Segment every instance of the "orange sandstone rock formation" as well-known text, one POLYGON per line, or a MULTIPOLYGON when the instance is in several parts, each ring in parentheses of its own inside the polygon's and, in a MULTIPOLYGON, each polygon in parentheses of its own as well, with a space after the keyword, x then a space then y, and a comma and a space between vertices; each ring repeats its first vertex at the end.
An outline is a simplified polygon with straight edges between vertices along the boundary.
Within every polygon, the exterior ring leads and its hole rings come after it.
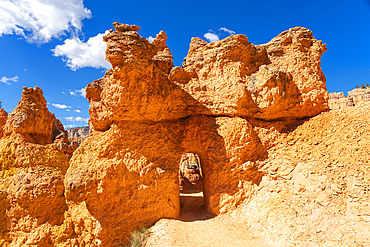
POLYGON ((114 23, 115 29, 103 38, 107 43, 106 57, 113 67, 104 77, 89 84, 85 89, 90 105, 90 121, 91 133, 74 153, 64 180, 65 192, 68 208, 68 214, 74 226, 75 238, 79 245, 96 246, 114 246, 124 244, 130 232, 140 225, 148 225, 161 218, 172 218, 177 216, 180 210, 178 164, 183 154, 189 152, 195 153, 200 157, 205 203, 209 211, 217 214, 230 211, 254 195, 265 173, 257 164, 268 158, 268 150, 276 144, 276 140, 292 129, 297 120, 314 116, 327 109, 328 94, 326 90, 325 79, 320 67, 320 57, 327 48, 313 37, 309 29, 298 27, 284 32, 267 44, 257 46, 250 44, 244 35, 233 35, 223 40, 209 43, 197 38, 192 39, 188 54, 182 67, 173 67, 172 56, 165 42, 167 38, 162 30, 151 43, 137 33, 139 27, 114 23))
POLYGON ((7 118, 8 114, 7 113, 4 109, 0 109, 0 138, 2 137, 3 133, 3 126, 5 125, 7 118))
POLYGON ((306 121, 285 136, 281 138, 276 146, 268 150, 268 158, 257 165, 265 172, 257 193, 249 200, 244 202, 233 214, 238 222, 250 229, 256 230, 275 246, 368 246, 370 242, 370 192, 370 155, 370 127, 368 123, 370 118, 370 101, 357 106, 325 112, 306 121))
MULTIPOLYGON (((152 43, 141 37, 137 26, 114 23, 115 31, 111 30, 104 38, 107 43, 106 57, 113 67, 104 77, 87 85, 86 94, 90 104, 90 134, 75 152, 67 164, 74 148, 67 145, 67 135, 59 121, 48 111, 40 88, 25 88, 19 105, 7 116, 3 112, 0 119, 6 119, 0 144, 0 227, 1 243, 31 246, 117 246, 125 244, 130 232, 139 226, 152 224, 159 219, 177 217, 180 211, 179 186, 179 162, 183 154, 191 152, 199 156, 203 178, 202 184, 207 211, 217 214, 231 211, 243 203, 252 199, 269 170, 264 167, 271 156, 270 150, 298 125, 301 119, 312 117, 327 109, 327 97, 325 79, 320 67, 320 57, 327 48, 313 37, 309 29, 298 27, 284 32, 265 45, 254 46, 242 35, 233 35, 223 40, 209 43, 197 38, 192 39, 188 54, 182 67, 173 67, 172 56, 166 44, 167 36, 162 30, 152 43)), ((290 169, 283 163, 273 171, 290 169)))
POLYGON ((66 241, 67 237, 73 234, 72 228, 64 221, 67 208, 64 192, 63 178, 68 168, 68 159, 71 155, 72 147, 68 147, 67 137, 62 125, 47 109, 45 100, 41 89, 37 87, 33 88, 24 87, 22 98, 17 107, 8 116, 3 128, 4 135, 0 140, 0 245, 9 246, 48 246, 66 241))

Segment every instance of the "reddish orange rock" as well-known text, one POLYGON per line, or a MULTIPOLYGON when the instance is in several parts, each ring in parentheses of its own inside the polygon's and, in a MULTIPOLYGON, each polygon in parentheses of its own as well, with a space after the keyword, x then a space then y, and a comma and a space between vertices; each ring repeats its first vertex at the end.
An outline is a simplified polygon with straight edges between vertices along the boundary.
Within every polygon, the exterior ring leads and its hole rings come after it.
POLYGON ((187 56, 184 60, 183 69, 173 68, 170 79, 190 94, 198 102, 206 107, 196 107, 198 114, 237 116, 267 120, 274 120, 291 118, 295 119, 314 116, 327 109, 328 94, 326 90, 325 79, 320 66, 320 57, 326 49, 322 42, 315 39, 309 29, 297 27, 284 32, 266 44, 257 46, 250 43, 245 35, 232 35, 222 40, 208 43, 198 38, 193 38, 187 56))
POLYGON ((199 155, 203 177, 202 182, 206 208, 211 212, 218 214, 232 210, 255 194, 265 173, 257 164, 268 158, 268 150, 276 144, 276 140, 287 134, 298 119, 314 116, 327 109, 327 95, 324 78, 320 66, 320 58, 326 46, 312 37, 312 32, 304 28, 295 28, 283 33, 265 45, 255 46, 243 35, 233 35, 223 40, 209 43, 197 38, 192 39, 188 54, 182 67, 173 67, 171 54, 165 42, 167 38, 164 32, 160 32, 152 44, 137 33, 139 27, 115 23, 115 30, 103 37, 107 44, 106 57, 114 69, 108 71, 103 78, 90 83, 86 88, 87 97, 90 103, 90 134, 73 155, 64 182, 69 215, 75 226, 78 244, 111 246, 125 244, 129 233, 140 225, 148 225, 161 218, 172 218, 177 216, 180 210, 179 197, 179 161, 184 153, 191 152, 199 155))
POLYGON ((26 141, 39 144, 48 144, 52 143, 51 135, 53 123, 53 116, 48 110, 46 106, 46 102, 43 96, 42 90, 37 86, 34 88, 28 88, 24 87, 23 90, 22 99, 12 113, 9 114, 8 119, 4 127, 4 135, 9 135, 12 133, 20 133, 24 137, 26 141))
POLYGON ((3 128, 6 122, 8 115, 4 109, 0 109, 0 138, 2 137, 3 133, 3 128))
MULTIPOLYGON (((29 245, 102 246, 117 246, 126 244, 130 232, 139 226, 151 224, 160 219, 177 217, 180 211, 179 162, 183 154, 191 152, 199 156, 205 204, 208 211, 217 214, 229 212, 255 196, 263 179, 270 170, 269 158, 275 145, 299 125, 302 118, 312 117, 327 109, 327 94, 325 86, 325 78, 320 69, 320 57, 327 48, 313 37, 310 30, 298 27, 284 32, 265 45, 254 46, 244 35, 233 35, 223 40, 209 43, 194 37, 182 67, 173 67, 172 56, 166 44, 167 36, 162 30, 151 43, 137 33, 139 26, 114 23, 114 29, 103 38, 107 43, 106 58, 112 65, 103 78, 90 83, 86 88, 86 94, 90 104, 90 134, 73 154, 68 167, 68 159, 72 152, 66 143, 67 137, 62 125, 46 108, 46 103, 39 88, 25 88, 20 103, 8 117, 4 127, 4 137, 0 139, 1 193, 0 223, 0 234, 7 243, 18 245, 25 239, 29 245), (48 210, 44 211, 37 207, 42 204, 48 210), (47 218, 48 211, 54 214, 47 218)), ((279 172, 284 175, 291 167, 282 162, 279 172)), ((192 179, 199 174, 190 174, 192 179)))
POLYGON ((48 111, 44 97, 40 88, 24 88, 22 98, 18 105, 8 117, 4 126, 4 135, 0 140, 0 244, 6 246, 54 246, 62 243, 68 245, 68 239, 73 233, 70 223, 65 217, 67 206, 64 194, 63 178, 68 168, 68 160, 75 148, 68 145, 67 136, 62 124, 48 111))

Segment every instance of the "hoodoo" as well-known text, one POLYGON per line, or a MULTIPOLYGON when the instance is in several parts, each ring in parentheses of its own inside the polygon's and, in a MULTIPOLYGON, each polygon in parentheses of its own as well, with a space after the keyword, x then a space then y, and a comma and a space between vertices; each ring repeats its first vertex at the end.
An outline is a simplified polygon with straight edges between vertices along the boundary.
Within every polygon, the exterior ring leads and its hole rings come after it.
POLYGON ((106 57, 113 67, 103 78, 89 84, 86 88, 87 97, 90 103, 90 121, 91 133, 74 154, 64 181, 67 202, 72 220, 79 228, 79 241, 112 246, 124 243, 129 233, 140 225, 149 225, 159 219, 176 217, 180 212, 179 195, 179 161, 184 153, 191 152, 200 156, 205 202, 208 210, 217 214, 229 211, 254 194, 265 173, 259 165, 268 155, 267 151, 281 134, 287 132, 292 124, 298 120, 314 116, 327 109, 328 94, 326 90, 325 79, 320 66, 320 57, 326 49, 322 42, 315 39, 309 29, 298 27, 284 32, 267 44, 256 46, 250 43, 244 35, 232 35, 224 40, 208 43, 198 38, 193 38, 182 67, 173 67, 172 56, 166 44, 167 35, 162 30, 151 43, 137 33, 138 27, 114 23, 116 29, 103 37, 107 44, 106 57))
POLYGON ((182 67, 174 67, 171 53, 166 44, 167 36, 162 30, 151 43, 136 32, 141 29, 134 25, 114 23, 115 30, 105 35, 104 40, 107 44, 106 58, 112 65, 103 78, 86 85, 86 96, 90 104, 90 133, 73 154, 69 161, 73 148, 68 146, 66 134, 60 122, 48 111, 40 88, 25 88, 20 103, 10 115, 0 113, 0 125, 3 135, 0 141, 1 185, 0 232, 3 242, 17 244, 26 241, 28 245, 51 246, 119 246, 126 243, 130 232, 139 226, 150 225, 162 218, 176 218, 180 211, 179 163, 184 153, 192 153, 199 157, 203 183, 195 187, 203 189, 205 204, 208 211, 217 214, 229 212, 250 199, 257 193, 261 182, 268 172, 266 161, 270 155, 269 151, 304 119, 315 116, 328 109, 328 95, 320 63, 321 56, 326 50, 325 45, 313 37, 311 31, 301 27, 291 28, 264 45, 252 45, 244 35, 232 35, 225 39, 209 43, 198 38, 193 38, 182 67))

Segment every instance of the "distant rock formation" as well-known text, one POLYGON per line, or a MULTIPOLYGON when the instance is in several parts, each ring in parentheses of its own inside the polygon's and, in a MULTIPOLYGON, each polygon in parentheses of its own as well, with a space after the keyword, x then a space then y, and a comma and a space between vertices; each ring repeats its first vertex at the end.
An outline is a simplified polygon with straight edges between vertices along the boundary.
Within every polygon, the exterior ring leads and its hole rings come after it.
POLYGON ((89 127, 77 127, 69 129, 66 130, 68 134, 68 137, 73 137, 86 138, 88 136, 89 132, 89 127))
POLYGON ((333 93, 329 93, 329 102, 328 100, 329 109, 342 109, 348 107, 355 106, 361 104, 361 103, 370 101, 370 88, 357 88, 350 91, 348 91, 348 95, 349 96, 345 97, 343 92, 333 93))
POLYGON ((66 130, 68 134, 68 139, 71 144, 74 141, 80 144, 86 139, 89 133, 89 128, 88 126, 86 127, 77 127, 69 129, 66 130))
POLYGON ((202 190, 202 176, 200 160, 198 156, 198 155, 191 153, 187 153, 183 155, 182 156, 179 165, 179 183, 180 191, 183 190, 202 190))

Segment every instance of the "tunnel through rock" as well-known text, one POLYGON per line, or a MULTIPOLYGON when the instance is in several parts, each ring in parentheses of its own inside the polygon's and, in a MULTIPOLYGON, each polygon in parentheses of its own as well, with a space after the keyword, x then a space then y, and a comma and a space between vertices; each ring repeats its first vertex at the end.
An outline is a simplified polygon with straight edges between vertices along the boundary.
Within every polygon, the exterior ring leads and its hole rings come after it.
POLYGON ((214 215, 206 210, 205 205, 203 191, 203 177, 201 163, 200 159, 198 155, 193 153, 186 153, 182 155, 179 164, 179 175, 180 197, 180 201, 181 211, 179 217, 180 220, 185 221, 189 221, 202 220, 209 219, 214 217, 214 215))

